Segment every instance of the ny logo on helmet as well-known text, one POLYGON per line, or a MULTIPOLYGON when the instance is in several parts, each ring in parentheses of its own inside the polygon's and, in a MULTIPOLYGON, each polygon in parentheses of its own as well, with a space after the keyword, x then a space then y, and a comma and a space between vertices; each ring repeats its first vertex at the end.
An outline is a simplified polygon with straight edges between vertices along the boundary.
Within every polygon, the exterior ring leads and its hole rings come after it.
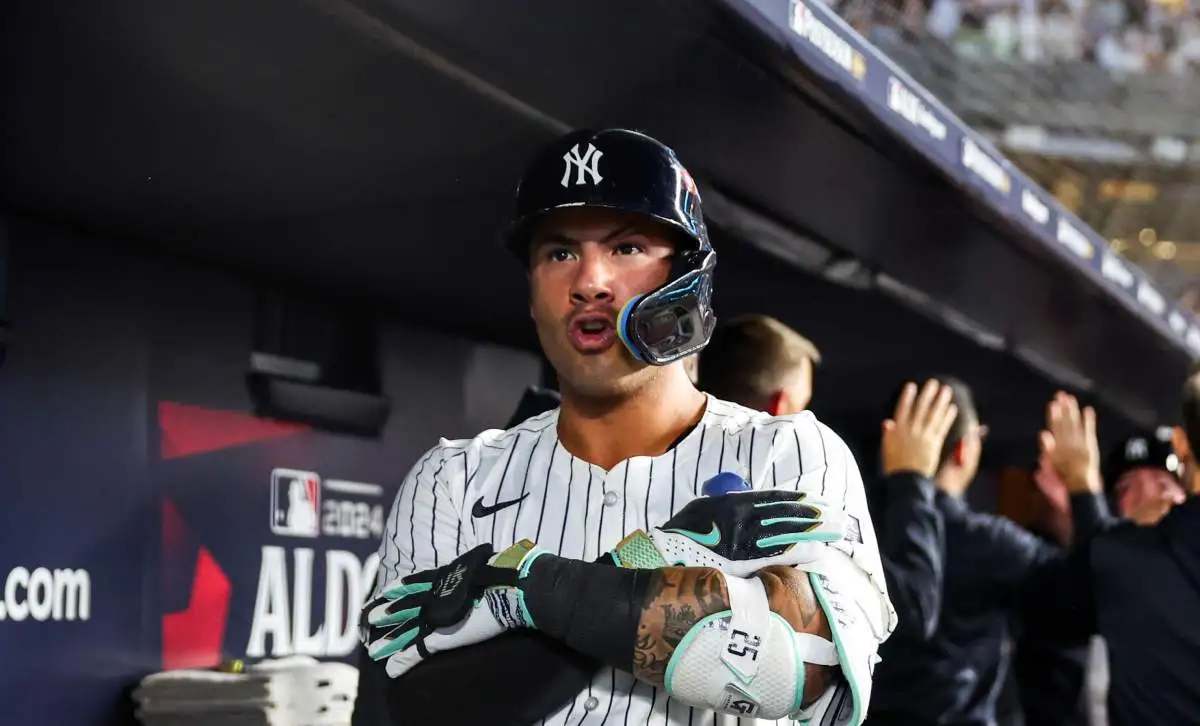
POLYGON ((575 185, 586 184, 585 176, 590 176, 592 185, 599 183, 604 178, 599 174, 598 164, 603 153, 589 142, 586 152, 581 154, 578 143, 562 157, 565 163, 564 170, 560 184, 564 187, 568 187, 573 166, 577 170, 575 185))

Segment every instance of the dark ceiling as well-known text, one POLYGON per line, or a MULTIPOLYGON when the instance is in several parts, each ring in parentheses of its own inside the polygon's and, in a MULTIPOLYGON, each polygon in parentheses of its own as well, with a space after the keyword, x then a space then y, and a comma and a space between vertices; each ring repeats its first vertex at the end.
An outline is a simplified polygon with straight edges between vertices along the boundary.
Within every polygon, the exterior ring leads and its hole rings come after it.
MULTIPOLYGON (((960 304, 970 318, 1007 339, 1022 339, 1086 383, 1094 383, 1113 420, 1152 419, 1167 409, 1186 361, 1147 330, 1136 328, 1132 341, 1164 356, 1157 380, 1139 380, 1102 361, 1108 325, 1135 326, 1129 313, 1079 289, 1060 262, 1008 242, 1005 230, 870 125, 861 125, 766 47, 744 51, 755 33, 722 3, 653 1, 480 3, 356 0, 65 3, 23 0, 6 4, 0 42, 0 201, 9 213, 57 221, 166 254, 234 268, 264 278, 298 281, 340 296, 360 298, 412 320, 473 336, 532 348, 521 273, 496 244, 522 164, 536 146, 570 125, 626 125, 648 130, 675 146, 703 182, 795 234, 817 239, 832 258, 852 259, 960 304), (1080 330, 1063 323, 1098 316, 1080 330)), ((813 337, 826 353, 815 407, 823 416, 865 432, 877 425, 879 405, 903 375, 934 371, 957 372, 981 388, 981 405, 1011 443, 1012 459, 1026 456, 1053 378, 1004 351, 989 350, 882 292, 835 285, 774 258, 717 225, 719 312, 765 311, 778 315, 813 337)))

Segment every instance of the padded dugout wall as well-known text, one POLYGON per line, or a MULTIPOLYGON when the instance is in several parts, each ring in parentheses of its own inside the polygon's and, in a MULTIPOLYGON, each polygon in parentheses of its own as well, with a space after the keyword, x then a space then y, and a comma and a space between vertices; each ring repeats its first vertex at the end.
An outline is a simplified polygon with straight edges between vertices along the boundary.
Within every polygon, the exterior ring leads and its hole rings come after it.
POLYGON ((490 346, 386 320, 379 327, 383 391, 392 401, 392 414, 380 439, 343 435, 255 417, 245 381, 251 347, 255 282, 224 271, 146 254, 143 250, 28 221, 9 220, 12 255, 10 314, 15 323, 7 364, 0 371, 0 572, 0 651, 9 655, 0 667, 0 723, 132 724, 128 689, 143 675, 166 666, 211 665, 221 658, 309 653, 325 658, 345 658, 355 645, 353 597, 372 576, 379 529, 406 469, 441 436, 462 437, 505 422, 526 385, 537 382, 540 362, 531 354, 490 346))

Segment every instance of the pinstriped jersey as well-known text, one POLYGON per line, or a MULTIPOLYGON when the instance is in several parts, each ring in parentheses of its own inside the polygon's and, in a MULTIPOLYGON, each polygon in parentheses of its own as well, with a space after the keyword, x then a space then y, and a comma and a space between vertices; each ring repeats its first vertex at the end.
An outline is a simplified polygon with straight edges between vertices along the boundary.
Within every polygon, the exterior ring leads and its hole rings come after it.
MULTIPOLYGON (((851 517, 852 539, 838 544, 876 583, 883 607, 890 611, 881 564, 860 474, 845 442, 809 412, 778 418, 709 396, 700 423, 663 455, 632 457, 607 470, 571 455, 557 437, 558 408, 534 417, 506 431, 489 430, 470 440, 442 441, 421 457, 401 485, 390 512, 380 548, 381 563, 374 598, 385 581, 445 564, 478 544, 491 543, 497 552, 526 537, 563 557, 594 561, 632 531, 660 525, 701 492, 703 482, 722 471, 736 472, 757 489, 779 488, 803 491, 831 506, 840 507, 851 517)), ((683 704, 624 671, 603 667, 587 688, 542 722, 554 726, 612 726, 616 724, 735 724, 739 720, 683 704)))

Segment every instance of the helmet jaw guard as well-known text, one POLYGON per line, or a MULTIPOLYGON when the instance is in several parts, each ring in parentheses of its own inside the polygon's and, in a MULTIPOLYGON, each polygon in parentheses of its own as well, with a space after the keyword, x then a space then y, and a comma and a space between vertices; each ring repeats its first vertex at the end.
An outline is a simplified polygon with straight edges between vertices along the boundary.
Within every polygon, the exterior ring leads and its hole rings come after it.
POLYGON ((713 269, 716 263, 716 253, 709 248, 680 254, 691 269, 673 275, 669 282, 649 293, 631 298, 622 309, 618 319, 617 330, 622 341, 636 359, 649 364, 658 366, 670 364, 700 350, 709 342, 716 320, 711 304, 713 269))

